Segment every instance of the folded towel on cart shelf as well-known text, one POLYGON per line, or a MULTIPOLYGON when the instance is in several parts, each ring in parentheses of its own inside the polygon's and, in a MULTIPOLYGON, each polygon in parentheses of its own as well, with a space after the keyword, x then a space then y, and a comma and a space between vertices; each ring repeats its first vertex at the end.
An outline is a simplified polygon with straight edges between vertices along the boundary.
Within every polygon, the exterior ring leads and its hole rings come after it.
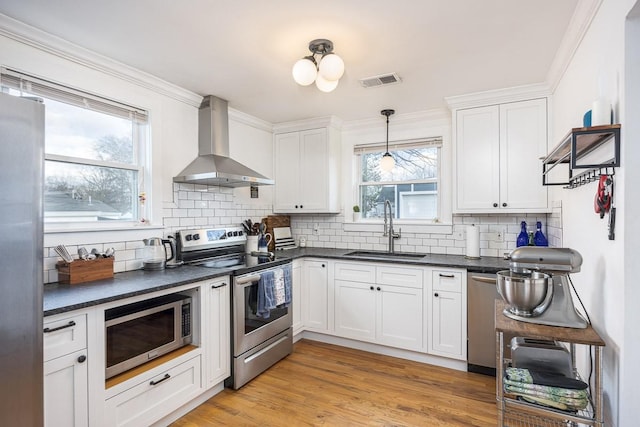
POLYGON ((568 409, 584 409, 588 404, 588 399, 586 395, 580 398, 566 397, 534 390, 531 390, 520 387, 513 386, 505 384, 504 387, 506 393, 514 394, 522 397, 534 399, 540 399, 548 402, 552 402, 559 405, 564 405, 568 409))
POLYGON ((588 394, 586 389, 583 390, 571 389, 534 384, 515 381, 506 378, 504 379, 505 391, 509 386, 511 390, 513 390, 531 393, 533 394, 542 393, 539 395, 552 395, 562 397, 577 399, 588 399, 588 394))
POLYGON ((576 390, 584 390, 588 388, 588 384, 578 379, 567 377, 556 373, 528 370, 530 369, 507 367, 505 373, 507 379, 512 381, 529 384, 534 384, 576 390))
POLYGON ((511 393, 517 396, 521 400, 534 404, 536 404, 560 410, 574 413, 580 410, 585 409, 586 405, 583 407, 575 407, 559 402, 534 396, 523 395, 516 393, 511 393))

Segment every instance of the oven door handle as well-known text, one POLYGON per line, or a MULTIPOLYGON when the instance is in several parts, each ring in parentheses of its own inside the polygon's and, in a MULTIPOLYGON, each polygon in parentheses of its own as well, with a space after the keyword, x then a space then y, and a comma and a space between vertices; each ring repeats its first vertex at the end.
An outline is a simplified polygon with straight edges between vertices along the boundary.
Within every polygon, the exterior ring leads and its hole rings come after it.
POLYGON ((242 276, 238 277, 235 279, 235 283, 239 285, 243 285, 248 283, 252 283, 260 280, 261 276, 260 274, 254 274, 256 275, 242 276))

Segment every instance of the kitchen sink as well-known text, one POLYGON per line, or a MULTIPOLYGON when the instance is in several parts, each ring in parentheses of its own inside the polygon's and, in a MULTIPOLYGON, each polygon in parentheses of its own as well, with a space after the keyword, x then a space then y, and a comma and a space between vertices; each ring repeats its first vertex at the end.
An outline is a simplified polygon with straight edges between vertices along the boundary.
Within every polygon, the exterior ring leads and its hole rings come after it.
POLYGON ((419 259, 424 258, 427 254, 411 253, 407 253, 397 252, 391 253, 384 251, 354 251, 345 254, 345 256, 350 256, 368 258, 393 259, 419 259))

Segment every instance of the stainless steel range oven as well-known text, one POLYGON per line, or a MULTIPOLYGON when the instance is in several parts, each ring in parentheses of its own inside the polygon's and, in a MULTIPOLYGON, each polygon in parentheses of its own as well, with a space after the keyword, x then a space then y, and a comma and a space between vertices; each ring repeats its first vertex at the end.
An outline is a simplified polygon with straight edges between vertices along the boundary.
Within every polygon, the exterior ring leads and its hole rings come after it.
POLYGON ((274 253, 245 254, 246 235, 241 227, 223 227, 214 229, 182 230, 176 233, 176 249, 178 261, 201 267, 227 269, 232 277, 231 304, 231 330, 232 376, 225 381, 225 386, 238 389, 277 362, 291 353, 293 348, 292 331, 292 309, 289 298, 286 303, 276 304, 271 303, 267 310, 261 295, 264 295, 264 283, 260 280, 271 279, 276 276, 283 281, 291 279, 291 260, 287 258, 278 258, 274 253))
POLYGON ((236 390, 284 357, 291 353, 293 347, 292 332, 292 318, 291 305, 281 304, 269 310, 268 315, 261 315, 259 296, 260 288, 259 283, 263 275, 273 273, 277 270, 282 270, 284 274, 291 274, 290 264, 238 275, 233 278, 232 298, 233 324, 233 356, 232 377, 226 384, 236 390))

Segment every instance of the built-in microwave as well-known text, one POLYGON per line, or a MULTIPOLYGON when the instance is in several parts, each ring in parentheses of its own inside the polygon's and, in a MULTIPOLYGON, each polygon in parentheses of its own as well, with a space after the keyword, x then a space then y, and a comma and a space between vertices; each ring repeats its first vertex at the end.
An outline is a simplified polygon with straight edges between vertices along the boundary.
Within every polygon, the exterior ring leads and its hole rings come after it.
POLYGON ((171 294, 109 309, 105 312, 106 370, 107 379, 188 344, 192 343, 192 303, 190 295, 171 294))

